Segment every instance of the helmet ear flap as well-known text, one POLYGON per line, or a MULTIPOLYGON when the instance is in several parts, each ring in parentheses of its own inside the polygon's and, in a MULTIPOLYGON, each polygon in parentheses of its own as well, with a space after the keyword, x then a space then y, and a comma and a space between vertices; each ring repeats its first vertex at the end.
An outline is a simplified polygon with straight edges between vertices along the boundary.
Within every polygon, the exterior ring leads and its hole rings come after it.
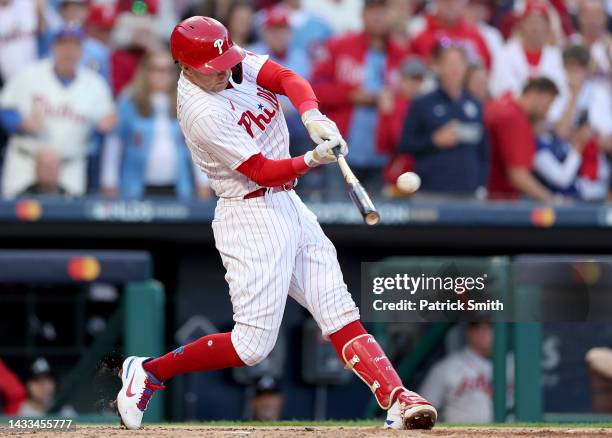
POLYGON ((238 83, 236 84, 241 84, 243 78, 242 61, 235 66, 231 69, 233 82, 238 83))

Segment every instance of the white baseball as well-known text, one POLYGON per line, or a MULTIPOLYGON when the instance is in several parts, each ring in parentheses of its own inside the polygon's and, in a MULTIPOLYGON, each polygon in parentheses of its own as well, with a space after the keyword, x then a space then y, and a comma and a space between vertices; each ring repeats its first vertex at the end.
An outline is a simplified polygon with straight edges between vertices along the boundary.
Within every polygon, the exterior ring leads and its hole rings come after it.
POLYGON ((416 192, 419 188, 421 184, 421 179, 416 173, 412 172, 408 172, 401 174, 398 178, 396 182, 398 188, 402 191, 406 193, 412 193, 416 192))

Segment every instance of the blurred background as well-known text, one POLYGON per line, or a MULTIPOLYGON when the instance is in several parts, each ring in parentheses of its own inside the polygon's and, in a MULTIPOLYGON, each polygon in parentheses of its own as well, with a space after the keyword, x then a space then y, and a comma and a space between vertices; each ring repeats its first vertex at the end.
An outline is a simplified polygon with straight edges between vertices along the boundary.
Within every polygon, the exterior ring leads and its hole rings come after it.
MULTIPOLYGON (((420 272, 419 257, 427 256, 432 267, 460 276, 468 262, 480 273, 496 265, 510 294, 519 294, 528 270, 531 287, 551 287, 545 280, 568 275, 566 287, 609 289, 607 254, 611 253, 610 156, 612 149, 612 0, 144 0, 124 1, 0 0, 0 407, 5 415, 54 415, 109 420, 119 382, 112 373, 122 354, 158 354, 209 333, 232 328, 231 309, 222 266, 209 229, 216 202, 205 175, 193 165, 176 120, 175 87, 179 72, 166 46, 173 25, 191 15, 209 15, 227 25, 235 44, 284 64, 312 82, 323 112, 335 121, 350 147, 349 162, 381 211, 382 225, 366 228, 346 195, 336 166, 322 166, 301 178, 297 188, 336 246, 350 292, 360 302, 362 263, 400 257, 403 269, 420 272), (401 192, 394 181, 407 170, 420 174, 422 189, 412 196, 401 192), (529 267, 542 260, 553 267, 538 277, 529 267)), ((553 421, 608 418, 612 408, 612 325, 603 320, 587 322, 588 312, 565 322, 499 323, 485 318, 470 323, 370 324, 408 386, 436 403, 444 421, 468 423, 513 420, 553 421)), ((269 360, 255 368, 178 377, 147 414, 158 420, 371 418, 380 414, 367 390, 344 370, 310 318, 296 303, 288 303, 280 340, 269 360)), ((313 147, 294 107, 281 99, 290 132, 292 156, 313 147)))

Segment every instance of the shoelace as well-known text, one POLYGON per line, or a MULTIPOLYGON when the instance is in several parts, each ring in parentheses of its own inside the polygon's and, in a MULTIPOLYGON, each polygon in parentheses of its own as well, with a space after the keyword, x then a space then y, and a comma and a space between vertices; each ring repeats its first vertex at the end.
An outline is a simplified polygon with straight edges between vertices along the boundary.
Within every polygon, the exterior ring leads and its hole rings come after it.
POLYGON ((151 398, 155 391, 165 389, 165 386, 156 384, 152 382, 147 377, 145 380, 145 388, 144 388, 137 405, 138 409, 144 412, 146 409, 151 398))

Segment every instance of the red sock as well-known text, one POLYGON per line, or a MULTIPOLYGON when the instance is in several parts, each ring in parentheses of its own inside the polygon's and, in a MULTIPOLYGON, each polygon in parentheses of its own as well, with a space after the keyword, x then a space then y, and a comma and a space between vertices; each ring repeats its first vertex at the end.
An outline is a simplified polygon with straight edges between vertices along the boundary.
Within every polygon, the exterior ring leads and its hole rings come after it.
POLYGON ((162 383, 175 376, 189 372, 200 371, 210 371, 233 367, 240 367, 245 365, 238 355, 231 341, 230 332, 204 336, 191 343, 181 347, 165 355, 146 362, 142 367, 162 383))
POLYGON ((335 349, 337 354, 342 361, 343 359, 342 354, 342 350, 344 346, 348 342, 354 338, 360 335, 367 334, 367 332, 359 320, 357 320, 348 324, 336 332, 330 335, 331 341, 335 349))

